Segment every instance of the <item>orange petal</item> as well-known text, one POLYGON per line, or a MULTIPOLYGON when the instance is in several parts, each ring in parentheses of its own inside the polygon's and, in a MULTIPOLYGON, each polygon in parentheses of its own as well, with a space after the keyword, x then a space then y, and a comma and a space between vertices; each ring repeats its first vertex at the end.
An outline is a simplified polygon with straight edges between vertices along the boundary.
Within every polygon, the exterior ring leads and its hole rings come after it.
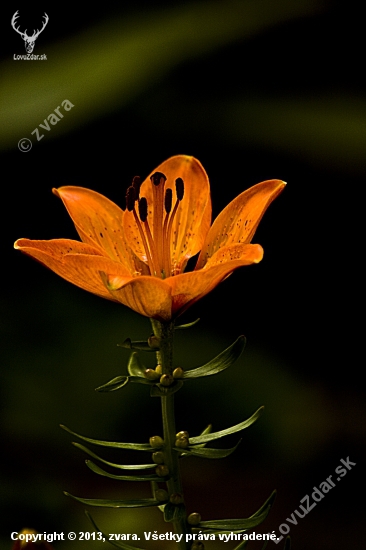
POLYGON ((250 242, 264 213, 270 204, 286 186, 285 182, 278 180, 269 180, 258 184, 250 188, 242 193, 231 202, 219 215, 214 222, 208 233, 197 262, 196 269, 201 269, 215 253, 222 247, 234 244, 245 244, 250 242))
POLYGON ((106 257, 100 256, 99 250, 89 245, 75 241, 66 239, 62 239, 46 241, 34 241, 26 239, 19 239, 14 246, 18 249, 37 260, 68 281, 84 289, 97 295, 108 299, 113 300, 112 296, 108 291, 102 281, 100 275, 100 271, 107 272, 130 278, 129 272, 119 263, 113 261, 106 257))
POLYGON ((246 244, 241 246, 241 253, 237 249, 234 254, 233 250, 224 252, 220 258, 221 250, 213 261, 213 265, 208 264, 204 269, 196 271, 184 273, 167 279, 164 282, 170 285, 172 289, 172 297, 173 301, 172 308, 172 314, 175 316, 183 312, 191 305, 207 294, 236 269, 240 267, 259 262, 262 258, 263 254, 263 248, 259 245, 246 244), (228 260, 231 253, 236 259, 228 260))
POLYGON ((120 302, 142 315, 162 321, 169 321, 172 317, 172 307, 171 288, 166 282, 161 279, 149 276, 142 276, 136 277, 126 283, 123 279, 114 276, 110 276, 104 273, 102 277, 106 287, 115 300, 120 302))
POLYGON ((244 244, 233 244, 235 245, 224 246, 215 252, 208 260, 203 269, 205 270, 212 266, 239 260, 245 262, 241 265, 248 265, 254 263, 259 263, 263 257, 263 250, 260 245, 244 244))
POLYGON ((114 203, 102 195, 94 191, 82 187, 66 186, 58 189, 54 189, 54 193, 61 198, 70 215, 83 242, 85 242, 103 250, 106 255, 113 260, 120 262, 133 273, 134 269, 134 265, 122 229, 122 221, 123 211, 114 203))
MULTIPOLYGON (((146 178, 141 186, 140 195, 146 197, 149 211, 148 220, 151 227, 153 227, 153 216, 152 212, 153 197, 150 176, 157 171, 166 175, 165 189, 171 188, 173 192, 173 207, 176 200, 175 180, 180 177, 184 182, 184 196, 179 206, 173 225, 171 249, 171 255, 172 263, 178 267, 184 265, 188 259, 199 252, 203 244, 211 222, 211 203, 209 181, 206 173, 200 162, 192 156, 179 155, 170 158, 161 164, 146 178)), ((145 252, 141 245, 141 240, 132 213, 125 211, 124 220, 124 228, 127 241, 141 259, 145 259, 145 252)))

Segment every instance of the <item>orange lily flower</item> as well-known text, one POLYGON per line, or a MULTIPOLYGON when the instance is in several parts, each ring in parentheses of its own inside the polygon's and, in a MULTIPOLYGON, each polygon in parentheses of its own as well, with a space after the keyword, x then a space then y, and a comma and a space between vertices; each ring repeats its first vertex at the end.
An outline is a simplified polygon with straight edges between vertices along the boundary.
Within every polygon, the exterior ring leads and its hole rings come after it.
POLYGON ((99 193, 80 187, 68 186, 52 191, 61 198, 73 221, 81 241, 62 239, 45 241, 17 240, 14 246, 39 261, 65 279, 78 286, 97 295, 123 304, 143 315, 163 322, 170 321, 212 290, 237 268, 259 262, 263 255, 262 246, 250 242, 267 207, 282 190, 286 184, 279 180, 264 181, 241 193, 222 211, 211 226, 211 207, 210 188, 207 174, 198 160, 191 156, 178 155, 166 160, 141 184, 136 177, 126 196, 127 207, 124 211, 99 193), (184 272, 188 259, 200 253, 194 271, 184 272))

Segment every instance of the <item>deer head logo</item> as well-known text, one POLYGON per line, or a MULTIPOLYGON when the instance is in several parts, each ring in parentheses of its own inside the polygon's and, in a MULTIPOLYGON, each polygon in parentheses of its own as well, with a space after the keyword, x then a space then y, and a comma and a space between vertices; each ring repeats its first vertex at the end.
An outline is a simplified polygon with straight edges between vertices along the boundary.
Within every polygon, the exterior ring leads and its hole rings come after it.
POLYGON ((19 10, 14 13, 11 24, 15 31, 20 34, 25 43, 25 48, 27 53, 32 53, 34 48, 35 42, 39 35, 44 29, 47 24, 49 19, 48 14, 44 13, 45 20, 44 20, 42 28, 39 30, 34 30, 33 35, 29 36, 26 34, 27 28, 23 34, 15 25, 16 20, 19 16, 18 14, 19 10))

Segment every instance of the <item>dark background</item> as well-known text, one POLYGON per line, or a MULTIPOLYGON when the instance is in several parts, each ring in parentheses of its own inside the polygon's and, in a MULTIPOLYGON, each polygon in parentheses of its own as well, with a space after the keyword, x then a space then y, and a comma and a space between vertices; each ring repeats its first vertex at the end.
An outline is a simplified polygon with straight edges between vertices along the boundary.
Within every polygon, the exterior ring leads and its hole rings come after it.
MULTIPOLYGON (((88 295, 12 249, 14 240, 21 237, 40 239, 77 236, 71 222, 51 187, 78 185, 99 191, 119 204, 134 174, 145 176, 170 155, 187 154, 199 158, 211 180, 214 217, 241 191, 262 180, 276 178, 288 181, 287 190, 270 206, 254 238, 266 251, 261 264, 241 269, 182 316, 188 322, 200 316, 200 324, 177 335, 177 362, 186 368, 202 365, 244 333, 249 341, 243 356, 225 373, 186 385, 177 397, 177 426, 195 435, 211 422, 217 431, 242 421, 263 404, 267 408, 259 421, 245 432, 237 453, 222 461, 186 460, 183 470, 188 512, 199 511, 204 519, 247 517, 256 511, 275 487, 278 491, 277 502, 263 526, 263 532, 275 530, 299 507, 300 500, 333 473, 343 457, 357 464, 297 526, 289 524, 295 550, 363 548, 361 493, 364 463, 365 391, 360 377, 362 356, 357 352, 363 313, 359 281, 362 248, 355 244, 361 228, 365 165, 366 121, 363 18, 350 3, 301 1, 154 2, 154 6, 138 0, 119 7, 105 3, 95 8, 17 6, 1 8, 2 47, 0 93, 2 195, 1 442, 1 548, 11 548, 10 533, 28 526, 46 532, 92 531, 81 505, 64 497, 63 490, 88 498, 148 496, 149 487, 102 479, 85 468, 83 454, 71 445, 72 437, 57 426, 62 422, 77 432, 99 439, 142 442, 161 430, 158 399, 151 399, 145 386, 129 386, 113 394, 96 394, 93 388, 126 371, 128 352, 115 346, 127 337, 142 339, 150 334, 149 321, 122 306, 88 295), (36 41, 34 54, 47 54, 47 61, 14 61, 13 54, 25 54, 23 42, 10 26, 11 17, 19 8, 21 30, 38 28, 45 9, 50 17, 48 25, 36 41), (66 99, 75 105, 38 143, 31 132, 66 99), (33 140, 32 151, 20 152, 16 145, 23 136, 33 140)), ((94 511, 93 516, 105 532, 169 531, 157 511, 94 511)), ((55 543, 55 549, 100 548, 96 542, 55 543)), ((110 460, 127 464, 142 459, 131 454, 109 453, 110 460)), ((235 547, 235 543, 207 543, 207 549, 235 547)), ((234 437, 222 445, 234 445, 234 437)))

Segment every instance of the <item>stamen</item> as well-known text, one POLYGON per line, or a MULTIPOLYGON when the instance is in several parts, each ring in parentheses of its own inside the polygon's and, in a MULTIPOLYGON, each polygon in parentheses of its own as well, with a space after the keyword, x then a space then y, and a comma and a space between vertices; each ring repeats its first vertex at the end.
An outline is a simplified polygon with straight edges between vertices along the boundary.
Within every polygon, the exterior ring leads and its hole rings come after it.
POLYGON ((152 174, 151 178, 150 178, 152 182, 155 186, 159 186, 161 182, 162 183, 165 182, 167 178, 166 177, 163 173, 159 172, 154 172, 156 173, 152 174))
POLYGON ((137 215, 135 207, 133 209, 133 213, 137 226, 139 230, 143 246, 146 252, 147 262, 150 269, 150 274, 156 275, 157 271, 157 267, 153 260, 154 253, 151 247, 151 242, 149 238, 151 235, 147 220, 147 212, 148 214, 147 205, 147 201, 145 197, 142 197, 139 202, 139 212, 141 220, 144 224, 147 229, 147 234, 150 246, 150 250, 140 221, 137 215))
POLYGON ((184 183, 183 179, 179 177, 175 180, 176 188, 177 198, 180 202, 183 198, 184 194, 184 183))
POLYGON ((130 212, 134 210, 134 206, 136 198, 136 195, 134 187, 130 186, 127 190, 126 199, 126 206, 128 211, 130 211, 130 212))
POLYGON ((172 189, 168 188, 165 193, 165 210, 168 215, 171 211, 172 203, 172 189))
POLYGON ((145 222, 147 218, 148 213, 147 204, 147 199, 144 197, 142 197, 139 202, 139 212, 140 220, 143 222, 145 222))
MULTIPOLYGON (((171 251, 170 253, 171 238, 173 222, 180 202, 183 198, 184 194, 184 183, 182 178, 177 178, 175 182, 176 184, 176 189, 177 199, 172 212, 170 216, 168 226, 166 230, 165 239, 166 244, 167 242, 168 252, 169 272, 171 272, 171 251)), ((165 229, 165 223, 164 226, 165 229)))
POLYGON ((164 202, 166 214, 165 216, 163 228, 163 256, 164 272, 169 275, 170 272, 170 243, 167 239, 167 230, 169 218, 169 215, 171 211, 172 205, 172 189, 168 188, 165 193, 165 200, 164 202))
POLYGON ((152 186, 153 216, 153 227, 151 231, 148 219, 149 208, 146 197, 140 197, 141 179, 137 176, 133 177, 132 185, 127 189, 126 200, 126 204, 128 211, 133 212, 134 218, 139 231, 143 247, 145 251, 147 264, 150 271, 151 275, 164 278, 167 276, 173 275, 171 261, 171 240, 173 225, 177 212, 179 204, 184 196, 184 183, 181 177, 175 180, 176 192, 176 201, 172 210, 173 192, 170 187, 164 192, 165 183, 167 179, 163 173, 159 172, 155 172, 150 178, 152 186), (135 206, 136 200, 138 203, 138 214, 135 206))

